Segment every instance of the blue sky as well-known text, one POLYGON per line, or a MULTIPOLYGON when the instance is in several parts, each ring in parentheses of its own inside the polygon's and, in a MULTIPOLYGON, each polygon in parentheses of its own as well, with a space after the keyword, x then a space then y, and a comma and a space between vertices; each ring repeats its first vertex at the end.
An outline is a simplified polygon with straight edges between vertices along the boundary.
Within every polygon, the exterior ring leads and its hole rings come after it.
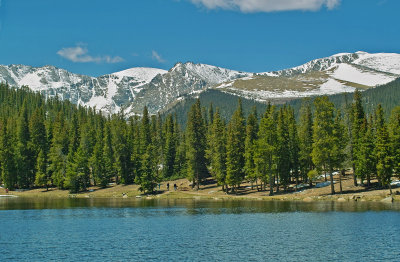
POLYGON ((261 72, 282 69, 302 64, 310 60, 342 52, 354 52, 360 50, 370 52, 393 52, 400 53, 400 23, 398 17, 400 6, 400 0, 218 0, 95 0, 0 0, 0 64, 23 64, 35 66, 41 66, 49 64, 77 73, 97 76, 133 67, 142 66, 169 69, 177 62, 187 62, 205 63, 232 69, 253 72, 261 72))

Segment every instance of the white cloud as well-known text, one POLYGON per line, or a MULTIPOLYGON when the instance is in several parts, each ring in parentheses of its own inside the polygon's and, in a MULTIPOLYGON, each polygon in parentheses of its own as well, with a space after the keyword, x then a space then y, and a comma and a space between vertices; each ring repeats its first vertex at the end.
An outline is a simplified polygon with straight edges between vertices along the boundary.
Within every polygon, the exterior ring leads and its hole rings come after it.
POLYGON ((244 13, 265 12, 290 11, 298 10, 307 11, 316 11, 326 6, 326 8, 330 10, 338 6, 341 0, 189 0, 193 3, 199 6, 203 6, 208 9, 219 9, 234 10, 238 10, 244 13))
POLYGON ((95 56, 88 55, 88 49, 85 47, 81 45, 77 45, 76 47, 71 47, 63 48, 57 52, 57 54, 64 58, 73 62, 86 63, 92 62, 99 63, 103 62, 108 63, 116 63, 124 61, 125 60, 121 57, 117 56, 114 57, 106 55, 106 56, 95 56))
POLYGON ((167 61, 163 59, 157 52, 153 50, 152 53, 152 59, 156 60, 160 63, 163 63, 167 61))

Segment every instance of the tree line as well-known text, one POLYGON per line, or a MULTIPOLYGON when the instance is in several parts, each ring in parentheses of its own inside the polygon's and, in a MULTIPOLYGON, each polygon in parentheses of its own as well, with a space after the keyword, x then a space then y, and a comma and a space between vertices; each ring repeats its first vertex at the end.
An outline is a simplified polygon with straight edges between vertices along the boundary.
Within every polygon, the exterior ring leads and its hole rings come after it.
MULTIPOLYGON (((126 117, 122 113, 106 117, 93 109, 76 106, 67 101, 59 101, 57 97, 45 99, 39 94, 25 88, 15 89, 5 84, 0 84, 0 159, 1 181, 8 189, 56 186, 61 189, 68 189, 72 192, 85 191, 91 185, 106 187, 109 183, 138 184, 143 192, 153 192, 160 181, 186 177, 192 182, 192 186, 198 189, 205 179, 213 177, 225 192, 237 192, 244 181, 249 181, 261 190, 269 189, 271 194, 281 189, 286 190, 290 184, 311 183, 313 178, 322 173, 332 174, 334 170, 341 170, 348 165, 352 166, 356 177, 369 187, 372 178, 377 178, 381 186, 389 186, 392 176, 398 175, 400 168, 400 106, 394 109, 389 120, 385 119, 382 107, 378 104, 372 114, 365 113, 360 92, 356 91, 352 102, 342 111, 336 108, 327 96, 304 100, 300 110, 300 120, 296 121, 294 109, 290 106, 277 107, 269 104, 264 112, 258 113, 255 107, 245 118, 240 100, 234 113, 229 121, 223 118, 219 109, 201 107, 199 99, 192 105, 187 117, 186 127, 181 127, 176 115, 149 115, 146 106, 141 116, 126 117)), ((331 174, 331 192, 335 193, 331 174)))

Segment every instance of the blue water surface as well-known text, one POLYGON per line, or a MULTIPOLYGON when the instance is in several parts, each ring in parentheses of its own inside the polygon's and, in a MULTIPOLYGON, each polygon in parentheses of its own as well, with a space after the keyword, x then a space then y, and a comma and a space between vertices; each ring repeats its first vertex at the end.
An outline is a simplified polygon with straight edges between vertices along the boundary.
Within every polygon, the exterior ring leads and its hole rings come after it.
POLYGON ((400 206, 388 204, 318 202, 314 203, 269 201, 212 201, 178 200, 171 201, 70 199, 66 200, 55 200, 9 199, 0 201, 0 261, 176 261, 400 261, 400 206))

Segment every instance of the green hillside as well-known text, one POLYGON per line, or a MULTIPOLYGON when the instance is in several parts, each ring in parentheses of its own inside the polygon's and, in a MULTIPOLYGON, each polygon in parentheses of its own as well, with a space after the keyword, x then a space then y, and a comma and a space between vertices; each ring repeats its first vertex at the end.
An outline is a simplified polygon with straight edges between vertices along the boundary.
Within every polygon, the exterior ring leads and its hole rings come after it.
MULTIPOLYGON (((365 109, 365 113, 370 114, 377 105, 381 103, 387 118, 390 114, 391 110, 396 106, 400 104, 400 79, 396 79, 396 80, 387 84, 366 90, 362 92, 363 102, 365 109)), ((208 107, 211 103, 215 109, 217 106, 220 110, 222 117, 226 120, 230 119, 237 105, 238 96, 230 94, 214 89, 211 89, 202 93, 198 96, 203 106, 208 107)), ((196 98, 192 97, 182 100, 169 109, 162 113, 166 115, 169 113, 176 113, 178 118, 183 125, 185 125, 187 116, 191 106, 195 102, 196 98)), ((265 102, 250 99, 242 98, 241 97, 245 116, 250 112, 252 107, 256 106, 258 112, 264 112, 266 106, 265 102)), ((344 108, 346 104, 346 98, 348 103, 351 103, 353 98, 353 94, 349 93, 339 94, 329 96, 329 99, 334 103, 336 107, 344 108)), ((294 108, 297 120, 298 118, 298 113, 303 99, 299 99, 301 98, 288 101, 282 100, 280 101, 274 100, 270 102, 274 104, 289 104, 294 108)))

